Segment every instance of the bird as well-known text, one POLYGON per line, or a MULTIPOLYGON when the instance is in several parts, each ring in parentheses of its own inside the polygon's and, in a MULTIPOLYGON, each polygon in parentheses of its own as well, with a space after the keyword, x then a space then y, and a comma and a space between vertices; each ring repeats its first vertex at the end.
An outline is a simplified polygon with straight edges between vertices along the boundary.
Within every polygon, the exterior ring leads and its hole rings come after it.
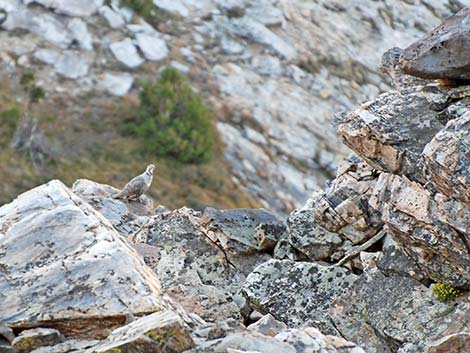
POLYGON ((154 164, 147 165, 147 167, 145 172, 137 176, 132 179, 125 185, 121 191, 111 197, 114 199, 127 199, 140 200, 141 196, 145 193, 152 183, 155 166, 154 164))

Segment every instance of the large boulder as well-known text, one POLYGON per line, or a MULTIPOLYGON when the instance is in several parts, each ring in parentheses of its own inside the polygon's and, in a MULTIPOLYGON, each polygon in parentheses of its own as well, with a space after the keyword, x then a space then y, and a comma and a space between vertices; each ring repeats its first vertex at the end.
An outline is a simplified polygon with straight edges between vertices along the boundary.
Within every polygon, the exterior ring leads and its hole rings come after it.
POLYGON ((42 326, 55 328, 67 335, 94 337, 106 336, 111 329, 125 322, 127 315, 148 313, 162 310, 161 291, 158 278, 144 263, 135 250, 126 243, 103 216, 74 194, 61 182, 54 180, 22 194, 12 202, 0 207, 0 321, 16 329, 42 326))
POLYGON ((423 37, 405 49, 401 56, 401 63, 404 71, 409 74, 420 77, 426 78, 447 79, 466 80, 470 79, 470 35, 467 28, 470 24, 470 8, 467 7, 445 21, 433 30, 430 34, 423 37))
POLYGON ((343 268, 323 266, 316 263, 302 262, 296 262, 288 260, 269 260, 256 268, 247 278, 243 286, 243 292, 253 307, 263 313, 269 314, 291 326, 301 326, 307 323, 319 328, 325 333, 334 334, 336 330, 329 320, 327 312, 329 306, 335 297, 343 293, 358 277, 343 268))

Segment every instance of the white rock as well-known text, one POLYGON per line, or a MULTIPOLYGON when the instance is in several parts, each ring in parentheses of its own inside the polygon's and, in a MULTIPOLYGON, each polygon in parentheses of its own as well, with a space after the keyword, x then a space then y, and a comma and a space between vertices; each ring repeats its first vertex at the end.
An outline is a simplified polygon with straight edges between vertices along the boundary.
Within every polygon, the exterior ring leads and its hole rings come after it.
POLYGON ((131 22, 132 20, 134 15, 134 11, 131 8, 125 7, 121 8, 119 10, 122 16, 126 22, 127 23, 131 22))
POLYGON ((102 6, 104 0, 24 0, 24 4, 36 3, 40 4, 47 8, 51 8, 57 13, 70 16, 79 16, 86 17, 90 16, 96 12, 98 8, 102 6))
POLYGON ((45 49, 41 49, 36 51, 33 55, 34 59, 36 59, 44 63, 53 65, 57 62, 60 56, 59 52, 55 50, 45 49))
POLYGON ((93 50, 93 40, 91 35, 88 31, 87 26, 85 22, 79 18, 76 18, 69 22, 67 27, 69 31, 72 41, 76 41, 81 49, 88 50, 93 50))
POLYGON ((0 0, 0 9, 1 9, 7 12, 7 13, 15 10, 18 9, 18 1, 16 0, 0 0))
POLYGON ((127 66, 131 68, 135 68, 141 65, 144 61, 138 53, 136 48, 130 38, 127 38, 121 41, 112 43, 110 46, 110 48, 116 59, 127 66))
POLYGON ((290 60, 295 58, 297 55, 296 49, 261 23, 249 17, 244 17, 231 20, 228 29, 232 34, 247 38, 256 42, 266 47, 281 58, 290 60))
POLYGON ((135 37, 137 44, 143 53, 146 59, 150 60, 157 61, 165 59, 168 55, 169 51, 165 41, 157 36, 158 35, 154 35, 143 33, 137 33, 135 37))
POLYGON ((113 28, 117 28, 122 27, 125 23, 125 21, 123 17, 121 12, 117 12, 108 6, 102 6, 98 11, 100 15, 104 18, 105 18, 109 25, 113 28))
POLYGON ((171 61, 170 66, 171 67, 185 74, 189 73, 190 69, 189 67, 179 62, 175 61, 171 61))
POLYGON ((147 313, 163 309, 159 280, 133 248, 125 242, 108 221, 88 204, 74 194, 61 182, 55 180, 24 193, 12 202, 0 207, 0 251, 3 265, 8 269, 8 275, 0 271, 0 321, 12 326, 27 323, 32 327, 40 327, 42 322, 67 323, 60 329, 64 333, 84 329, 89 333, 103 334, 105 328, 115 327, 116 319, 128 314, 147 313))
POLYGON ((187 17, 189 15, 189 11, 182 1, 174 0, 153 0, 154 5, 161 9, 166 11, 183 17, 187 17))
POLYGON ((280 77, 282 74, 282 66, 280 60, 274 57, 266 55, 262 55, 253 57, 252 62, 253 67, 255 68, 257 72, 263 75, 267 76, 276 77, 280 77))
POLYGON ((17 11, 10 12, 5 22, 0 26, 9 31, 19 28, 28 30, 33 33, 41 37, 55 45, 61 48, 67 48, 71 41, 71 39, 65 26, 55 15, 45 13, 45 14, 38 15, 26 8, 24 8, 17 11))
POLYGON ((60 55, 54 66, 56 72, 65 77, 72 79, 76 79, 87 75, 89 68, 89 64, 87 59, 78 52, 74 51, 67 51, 60 55))
POLYGON ((104 89, 111 94, 117 96, 123 96, 129 91, 132 86, 134 80, 133 76, 127 73, 118 73, 114 74, 110 73, 105 73, 102 79, 99 84, 100 88, 104 89))
POLYGON ((238 42, 229 38, 225 36, 223 36, 220 41, 220 44, 222 49, 225 53, 226 54, 238 54, 242 53, 245 49, 245 47, 238 42))

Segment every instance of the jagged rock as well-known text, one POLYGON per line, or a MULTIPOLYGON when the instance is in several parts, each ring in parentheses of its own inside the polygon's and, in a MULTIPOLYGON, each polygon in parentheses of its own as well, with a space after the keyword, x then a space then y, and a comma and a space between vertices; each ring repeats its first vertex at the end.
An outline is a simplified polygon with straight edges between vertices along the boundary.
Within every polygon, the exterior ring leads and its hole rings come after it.
POLYGON ((425 147, 444 126, 440 119, 440 113, 447 105, 448 96, 437 87, 433 86, 419 86, 410 88, 405 94, 394 91, 382 94, 376 99, 363 105, 358 109, 351 113, 339 116, 337 131, 344 139, 345 144, 349 147, 369 164, 375 168, 386 172, 405 175, 414 180, 424 180, 423 171, 419 164, 422 153, 425 147))
POLYGON ((151 199, 144 195, 142 197, 142 202, 125 202, 111 197, 120 190, 104 184, 100 184, 90 180, 84 179, 79 179, 72 185, 72 190, 75 194, 88 202, 93 208, 101 213, 113 226, 120 234, 126 237, 131 241, 135 238, 136 234, 143 226, 149 222, 149 216, 154 215, 154 206, 151 199))
POLYGON ((7 326, 4 326, 6 325, 0 323, 0 338, 4 338, 8 343, 12 343, 15 338, 15 336, 13 330, 7 326))
POLYGON ((280 62, 276 57, 269 56, 263 55, 265 56, 257 56, 252 59, 252 64, 256 71, 263 75, 270 76, 276 78, 281 77, 283 70, 280 62))
POLYGON ((138 352, 147 353, 177 353, 185 351, 191 348, 194 344, 187 327, 179 316, 174 311, 161 311, 138 319, 126 325, 115 330, 108 336, 106 340, 96 346, 88 349, 84 353, 124 352, 125 353, 138 352))
POLYGON ((364 350, 352 343, 338 337, 323 335, 318 329, 311 327, 307 327, 302 329, 293 329, 283 330, 273 337, 269 335, 264 335, 251 331, 245 331, 232 333, 221 339, 204 342, 198 345, 186 353, 214 353, 218 352, 237 353, 342 353, 365 353, 364 350))
POLYGON ((130 38, 124 39, 124 40, 110 44, 110 49, 115 57, 119 61, 125 65, 130 68, 135 68, 141 65, 145 61, 139 55, 135 46, 130 38))
POLYGON ((52 346, 61 342, 64 341, 63 335, 58 331, 54 329, 44 328, 34 328, 36 329, 25 330, 21 332, 19 336, 18 336, 13 340, 12 345, 16 353, 28 353, 40 347, 47 346, 52 346))
POLYGON ((31 352, 38 353, 59 353, 78 352, 83 353, 87 348, 94 347, 101 342, 98 340, 91 340, 73 339, 69 339, 65 341, 52 346, 40 347, 31 352))
POLYGON ((138 33, 135 35, 137 44, 143 53, 147 60, 159 61, 165 59, 169 55, 169 51, 167 46, 165 40, 159 37, 157 34, 138 33))
POLYGON ((66 335, 81 335, 89 337, 104 337, 109 330, 124 322, 126 315, 154 312, 163 308, 160 296, 160 283, 134 250, 124 242, 106 219, 59 181, 53 181, 24 193, 12 202, 0 207, 0 320, 9 326, 20 329, 42 326, 56 328, 66 335))
POLYGON ((431 141, 426 146, 423 151, 423 157, 426 170, 437 189, 444 194, 465 202, 470 203, 470 172, 468 168, 470 152, 470 113, 468 112, 459 117, 449 121, 444 129, 437 133, 431 141))
POLYGON ((24 0, 24 4, 37 3, 43 5, 44 7, 51 8, 57 13, 69 16, 78 16, 85 17, 93 15, 97 10, 103 4, 104 0, 24 0))
POLYGON ((448 335, 428 345, 424 353, 458 353, 463 352, 470 351, 470 333, 464 332, 460 333, 448 335))
POLYGON ((440 303, 433 296, 430 289, 411 278, 394 275, 385 276, 378 271, 374 271, 354 283, 352 287, 334 301, 330 307, 329 314, 335 325, 343 337, 357 343, 371 353, 383 353, 396 352, 400 346, 409 346, 404 352, 426 352, 426 347, 445 335, 464 332, 468 329, 470 314, 470 303, 463 298, 458 299, 451 303, 440 303))
POLYGON ((465 8, 455 15, 447 19, 428 35, 420 39, 405 49, 403 52, 400 60, 404 71, 409 74, 420 77, 427 78, 467 80, 470 79, 469 69, 470 67, 470 36, 467 29, 470 22, 470 8, 465 8))
POLYGON ((330 232, 316 223, 313 217, 313 212, 307 205, 305 208, 293 211, 287 220, 288 228, 288 242, 297 250, 306 255, 309 259, 316 260, 323 260, 327 259, 342 245, 343 241, 337 233, 330 232))
MULTIPOLYGON (((255 253, 251 255, 243 254, 244 256, 228 257, 204 234, 205 230, 200 227, 201 219, 201 214, 197 212, 183 207, 172 212, 164 212, 152 217, 145 228, 147 244, 136 244, 135 248, 141 253, 147 263, 158 275, 164 291, 176 302, 180 304, 189 312, 193 312, 201 316, 205 320, 212 322, 231 317, 241 321, 240 309, 244 307, 245 302, 239 292, 246 277, 256 266, 270 258, 267 254, 255 253), (232 264, 237 268, 232 268, 232 264)), ((226 230, 233 233, 227 225, 226 230)))
POLYGON ((122 27, 125 23, 125 21, 122 15, 119 11, 117 11, 109 6, 104 6, 100 8, 99 7, 98 13, 105 18, 111 28, 117 28, 122 27))
POLYGON ((118 96, 122 96, 128 93, 132 86, 134 81, 134 77, 130 74, 126 73, 105 73, 99 83, 100 87, 108 92, 113 95, 118 96))
POLYGON ((285 227, 283 223, 279 221, 275 215, 265 210, 261 209, 255 210, 249 209, 218 210, 208 207, 205 210, 201 220, 201 224, 208 236, 225 250, 232 253, 248 253, 256 251, 267 251, 272 249, 285 232, 285 227))
POLYGON ((261 334, 269 336, 276 336, 279 332, 288 329, 286 324, 275 319, 271 314, 267 314, 257 321, 247 327, 248 330, 260 333, 261 334))
POLYGON ((296 262, 288 260, 269 260, 256 268, 247 278, 243 286, 243 292, 252 306, 262 313, 269 314, 291 326, 300 326, 306 323, 310 323, 325 333, 336 333, 336 329, 331 325, 327 313, 327 309, 335 297, 345 292, 358 277, 343 268, 323 266, 315 263, 303 262, 296 262))
POLYGON ((470 254, 469 250, 470 228, 470 206, 438 193, 432 194, 421 185, 401 177, 386 173, 382 173, 379 177, 370 201, 371 206, 381 212, 383 221, 388 225, 392 238, 398 243, 405 253, 411 257, 429 277, 437 281, 449 282, 455 286, 470 287, 470 254))
POLYGON ((284 59, 291 60, 295 59, 297 55, 296 49, 261 23, 249 17, 238 18, 232 19, 228 25, 229 32, 233 35, 243 37, 265 46, 275 54, 284 59))

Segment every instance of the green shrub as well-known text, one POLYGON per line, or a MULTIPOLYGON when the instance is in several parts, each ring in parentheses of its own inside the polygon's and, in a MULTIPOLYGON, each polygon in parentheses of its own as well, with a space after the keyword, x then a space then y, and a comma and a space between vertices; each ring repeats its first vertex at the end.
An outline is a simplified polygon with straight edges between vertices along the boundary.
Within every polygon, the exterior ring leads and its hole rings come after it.
POLYGON ((34 71, 30 70, 28 70, 22 74, 22 76, 20 80, 20 84, 23 86, 29 86, 29 85, 34 83, 35 81, 35 75, 34 71))
POLYGON ((442 302, 446 302, 457 297, 461 294, 458 290, 454 288, 450 285, 446 283, 436 283, 432 285, 432 290, 437 300, 441 301, 442 302))
POLYGON ((146 151, 156 155, 170 157, 184 163, 202 163, 211 159, 214 135, 213 114, 210 109, 203 104, 201 97, 193 92, 185 77, 175 69, 165 69, 157 83, 145 85, 140 95, 140 103, 136 121, 127 125, 129 131, 143 140, 146 151))
POLYGON ((30 102, 34 103, 45 97, 45 92, 41 87, 33 85, 30 89, 29 96, 30 94, 30 102))
POLYGON ((122 0, 121 2, 121 6, 126 7, 133 9, 136 13, 142 17, 146 17, 150 16, 153 9, 154 9, 154 5, 152 0, 122 0))

